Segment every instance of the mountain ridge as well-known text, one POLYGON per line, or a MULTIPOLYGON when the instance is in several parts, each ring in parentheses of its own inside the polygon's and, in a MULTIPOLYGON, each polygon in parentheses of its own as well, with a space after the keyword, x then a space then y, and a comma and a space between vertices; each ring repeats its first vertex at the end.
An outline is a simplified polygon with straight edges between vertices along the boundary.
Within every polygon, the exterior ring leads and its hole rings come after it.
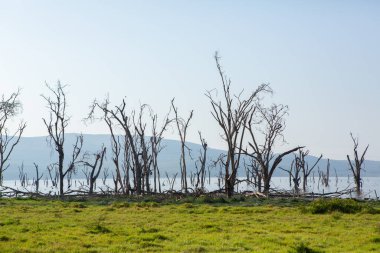
MULTIPOLYGON (((33 178, 35 171, 33 163, 39 164, 40 173, 44 173, 44 177, 47 176, 46 166, 56 161, 56 156, 55 151, 51 148, 46 136, 30 136, 21 138, 19 143, 16 147, 10 158, 10 166, 4 173, 4 180, 14 180, 19 178, 19 168, 23 163, 24 169, 29 178, 33 178)), ((165 147, 158 157, 158 164, 161 172, 161 176, 164 177, 166 171, 170 176, 179 171, 180 147, 180 141, 168 139, 163 139, 162 143, 165 147)), ((109 167, 109 171, 112 171, 111 157, 110 134, 83 134, 84 139, 83 152, 93 153, 100 149, 103 142, 107 149, 107 157, 104 167, 109 167)), ((335 169, 338 176, 346 176, 350 175, 348 162, 345 160, 336 160, 330 159, 330 176, 335 176, 335 169)), ((366 160, 363 172, 363 176, 380 176, 380 161, 366 160)), ((71 153, 73 143, 78 134, 74 133, 67 133, 65 137, 65 149, 67 154, 71 153)), ((207 153, 207 159, 208 163, 227 151, 219 149, 208 148, 207 153)), ((201 145, 196 143, 187 142, 187 146, 192 150, 192 158, 197 159, 201 145)), ((294 156, 290 154, 281 161, 280 167, 289 168, 294 156)), ((194 159, 193 162, 187 154, 187 164, 189 172, 195 170, 194 159)), ((327 159, 321 159, 318 165, 319 169, 325 171, 327 164, 327 159)), ((310 155, 306 157, 310 167, 319 158, 310 155)), ((288 176, 285 171, 278 169, 274 172, 274 176, 288 176)), ((217 176, 220 170, 215 168, 210 170, 211 176, 217 176)), ((241 169, 238 175, 245 176, 245 171, 241 169)), ((314 171, 315 175, 318 176, 318 167, 314 171)))

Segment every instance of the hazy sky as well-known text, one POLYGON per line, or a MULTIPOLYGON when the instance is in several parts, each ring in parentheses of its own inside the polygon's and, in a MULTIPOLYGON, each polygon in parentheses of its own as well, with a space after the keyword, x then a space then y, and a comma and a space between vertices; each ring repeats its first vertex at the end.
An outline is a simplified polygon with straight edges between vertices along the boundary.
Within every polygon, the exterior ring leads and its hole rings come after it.
MULTIPOLYGON (((103 123, 85 126, 81 121, 88 111, 88 107, 94 98, 104 98, 108 93, 113 103, 118 103, 125 96, 130 107, 134 109, 140 103, 149 103, 162 117, 168 110, 171 98, 175 97, 181 115, 186 115, 194 108, 194 116, 189 133, 189 141, 198 142, 197 130, 201 130, 211 147, 224 148, 219 136, 218 126, 211 116, 209 103, 204 94, 206 90, 221 87, 213 57, 215 50, 219 50, 224 68, 231 79, 234 91, 255 89, 260 83, 269 82, 274 90, 273 101, 289 105, 290 110, 285 137, 288 143, 278 149, 300 145, 305 145, 316 155, 323 153, 326 158, 342 159, 353 150, 349 135, 350 131, 360 138, 361 149, 370 144, 367 158, 380 160, 380 1, 252 1, 194 1, 82 1, 78 0, 68 1, 4 1, 0 0, 0 94, 8 94, 22 87, 23 112, 21 116, 28 124, 25 136, 47 135, 41 119, 48 114, 40 94, 47 94, 44 82, 54 85, 58 80, 69 85, 67 91, 71 121, 68 132, 109 133, 103 123)), ((170 130, 166 138, 177 139, 174 130, 170 130)))

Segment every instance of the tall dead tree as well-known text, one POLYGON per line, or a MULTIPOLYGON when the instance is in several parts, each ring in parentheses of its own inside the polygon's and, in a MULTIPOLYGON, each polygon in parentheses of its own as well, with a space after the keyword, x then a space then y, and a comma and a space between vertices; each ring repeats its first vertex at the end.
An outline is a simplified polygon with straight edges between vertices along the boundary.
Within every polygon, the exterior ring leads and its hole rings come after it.
POLYGON ((281 169, 285 171, 289 174, 289 178, 290 186, 293 184, 294 193, 299 194, 299 187, 301 180, 301 168, 297 162, 297 159, 294 159, 291 164, 290 169, 286 169, 279 167, 281 169))
MULTIPOLYGON (((90 112, 87 118, 91 120, 95 119, 95 110, 100 109, 104 114, 99 118, 104 120, 109 127, 113 140, 112 142, 114 146, 119 145, 119 148, 115 149, 120 155, 120 144, 119 139, 114 133, 114 129, 115 125, 116 125, 123 130, 124 142, 124 157, 128 156, 129 152, 132 157, 134 180, 134 186, 136 194, 139 195, 142 193, 142 165, 139 156, 140 156, 138 147, 134 137, 135 137, 133 129, 131 124, 131 118, 127 113, 127 111, 125 99, 124 98, 119 106, 110 107, 110 103, 108 97, 102 104, 95 100, 90 108, 90 112)), ((126 169, 126 176, 129 177, 128 166, 126 169)), ((125 184, 129 185, 129 179, 125 184)), ((128 190, 124 193, 128 194, 128 190)))
POLYGON ((165 117, 163 123, 159 129, 157 125, 158 118, 157 114, 152 113, 152 111, 150 115, 152 124, 152 135, 150 140, 151 142, 151 155, 153 171, 154 191, 155 192, 157 192, 157 184, 158 186, 158 190, 161 194, 160 172, 158 165, 158 155, 162 150, 165 147, 161 145, 161 143, 163 139, 163 135, 169 125, 172 121, 173 120, 169 119, 170 109, 169 112, 165 117))
MULTIPOLYGON (((125 183, 122 179, 122 171, 120 157, 123 146, 124 148, 124 152, 128 152, 128 139, 124 136, 124 146, 120 140, 120 136, 117 136, 114 131, 114 124, 112 121, 112 117, 110 113, 106 109, 109 103, 108 98, 103 105, 103 119, 107 125, 109 129, 111 137, 111 139, 112 161, 115 167, 115 175, 113 175, 113 179, 115 187, 114 192, 119 194, 119 189, 123 193, 129 194, 129 171, 127 174, 128 179, 125 183)), ((127 156, 127 154, 124 155, 127 156)))
POLYGON ((252 183, 256 188, 258 192, 262 192, 262 177, 260 167, 256 160, 251 157, 250 156, 249 162, 245 163, 244 163, 246 171, 247 178, 247 182, 252 183))
POLYGON ((36 188, 35 192, 38 193, 39 193, 39 187, 41 178, 42 180, 43 174, 39 175, 39 168, 37 164, 35 162, 34 165, 36 172, 36 177, 37 178, 33 179, 33 183, 35 186, 35 190, 36 188))
MULTIPOLYGON (((94 100, 90 107, 90 112, 85 121, 88 120, 92 121, 96 119, 103 120, 106 124, 110 132, 110 136, 112 157, 112 162, 115 167, 115 174, 113 174, 114 190, 115 194, 118 194, 120 190, 123 194, 129 194, 129 177, 125 187, 122 177, 121 153, 124 146, 124 151, 128 150, 128 143, 125 142, 129 139, 127 137, 121 138, 115 132, 115 128, 116 128, 113 115, 110 112, 110 102, 108 96, 103 102, 99 103, 98 101, 94 100), (95 109, 99 109, 102 113, 100 117, 96 118, 95 113, 95 109), (119 139, 123 139, 124 143, 123 145, 121 140, 119 139)), ((129 120, 125 123, 130 126, 129 120)))
POLYGON ((46 84, 46 86, 52 94, 52 97, 41 95, 46 102, 49 113, 49 118, 43 118, 43 121, 47 129, 48 133, 48 138, 50 145, 54 148, 58 155, 58 162, 52 166, 58 168, 59 180, 59 193, 62 198, 64 195, 64 178, 71 175, 75 171, 76 165, 79 161, 78 160, 83 144, 83 136, 81 135, 76 137, 76 141, 73 147, 73 151, 69 162, 67 168, 64 168, 65 150, 64 151, 65 134, 65 130, 68 125, 70 117, 68 117, 66 110, 67 105, 66 96, 64 90, 65 86, 62 86, 60 82, 58 82, 56 87, 52 87, 46 84))
POLYGON ((326 170, 326 172, 323 171, 318 168, 318 172, 319 176, 318 184, 319 186, 319 181, 322 181, 322 185, 326 187, 330 186, 329 185, 330 180, 329 175, 330 177, 330 159, 327 159, 326 170))
POLYGON ((288 112, 288 106, 274 104, 268 107, 258 106, 256 111, 251 111, 246 127, 249 133, 251 138, 249 142, 250 152, 246 152, 247 155, 255 159, 259 163, 263 182, 263 193, 268 194, 270 189, 270 181, 275 170, 285 156, 304 147, 296 147, 276 155, 273 150, 275 144, 278 139, 284 141, 283 132, 285 128, 285 116, 288 112), (259 144, 260 139, 260 132, 264 143, 259 144))
POLYGON ((127 136, 125 134, 122 139, 123 139, 122 144, 123 157, 122 164, 122 170, 124 174, 123 180, 123 183, 125 190, 124 192, 128 195, 129 195, 132 189, 130 182, 130 173, 132 173, 132 176, 134 185, 136 181, 135 172, 133 165, 131 149, 131 145, 129 144, 129 140, 127 136))
POLYGON ((99 151, 92 155, 94 159, 92 163, 88 160, 90 160, 90 155, 86 153, 83 156, 82 162, 85 167, 90 169, 88 176, 89 186, 89 195, 92 195, 94 192, 94 186, 97 179, 103 166, 103 162, 105 157, 106 151, 106 147, 103 146, 99 151))
POLYGON ((206 168, 207 148, 207 143, 205 139, 202 136, 200 131, 198 131, 202 149, 200 151, 199 157, 197 162, 195 163, 196 169, 196 177, 197 175, 196 181, 195 188, 200 190, 203 191, 205 190, 205 185, 204 187, 205 182, 206 172, 206 168))
POLYGON ((171 102, 172 106, 175 116, 174 120, 175 120, 179 136, 180 136, 181 150, 180 164, 181 172, 181 186, 182 190, 186 193, 188 192, 187 180, 187 176, 186 155, 186 149, 189 153, 190 151, 186 144, 187 130, 189 126, 190 120, 192 119, 193 115, 193 110, 190 111, 190 116, 186 119, 181 118, 178 114, 178 109, 174 104, 174 97, 171 102))
POLYGON ((140 108, 139 113, 137 117, 137 120, 135 120, 135 115, 133 112, 133 122, 135 130, 138 143, 139 153, 140 158, 140 162, 142 169, 142 186, 143 192, 145 187, 145 189, 148 194, 151 190, 150 189, 150 182, 149 180, 151 172, 151 155, 149 154, 150 146, 149 148, 150 142, 146 140, 146 130, 147 124, 143 121, 142 116, 143 118, 145 108, 149 108, 150 109, 148 105, 144 104, 140 106, 140 108))
POLYGON ((14 132, 10 132, 8 126, 9 120, 16 116, 18 114, 21 107, 21 103, 17 100, 20 94, 20 90, 16 91, 18 92, 13 93, 8 97, 4 97, 4 94, 1 98, 0 105, 0 187, 2 184, 4 171, 10 167, 9 159, 14 149, 19 142, 24 130, 26 127, 26 123, 22 121, 19 124, 17 128, 14 132))
POLYGON ((220 59, 217 52, 215 56, 216 65, 221 79, 223 92, 223 97, 220 101, 214 91, 209 91, 205 94, 209 99, 212 109, 211 113, 214 118, 222 130, 221 136, 227 145, 227 150, 226 161, 223 162, 224 168, 224 174, 225 192, 229 198, 233 195, 238 170, 243 149, 243 142, 245 135, 245 125, 250 115, 256 110, 259 100, 260 100, 259 95, 265 92, 272 92, 268 84, 262 84, 246 98, 241 97, 243 92, 241 92, 237 95, 232 94, 230 90, 231 81, 224 73, 220 64, 220 59))
POLYGON ((347 155, 347 159, 349 163, 350 167, 350 169, 353 175, 357 193, 360 193, 362 188, 361 173, 361 172, 363 168, 363 164, 365 160, 365 155, 368 149, 369 145, 367 145, 364 151, 361 156, 358 153, 358 149, 359 141, 358 137, 355 138, 351 132, 350 135, 354 145, 354 150, 353 148, 354 154, 354 160, 352 161, 349 155, 347 155))

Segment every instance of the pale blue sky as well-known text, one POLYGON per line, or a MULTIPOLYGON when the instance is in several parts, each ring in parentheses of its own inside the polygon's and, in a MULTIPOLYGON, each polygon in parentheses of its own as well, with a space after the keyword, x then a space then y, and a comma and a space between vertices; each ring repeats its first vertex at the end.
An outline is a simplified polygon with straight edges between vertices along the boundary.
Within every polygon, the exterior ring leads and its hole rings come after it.
MULTIPOLYGON (((269 82, 275 91, 273 101, 289 105, 290 111, 285 136, 289 146, 305 145, 316 155, 322 152, 326 158, 343 159, 352 149, 349 131, 359 136, 362 147, 369 142, 368 158, 380 160, 380 119, 378 111, 380 107, 380 1, 374 1, 213 1, 67 1, 0 1, 0 94, 8 94, 21 86, 24 109, 22 116, 28 123, 26 136, 46 135, 41 118, 47 115, 43 101, 39 95, 46 92, 44 81, 53 84, 58 80, 68 85, 69 114, 73 116, 69 132, 108 133, 102 123, 85 127, 80 120, 87 114, 89 104, 95 98, 103 98, 108 92, 113 103, 126 96, 132 108, 140 103, 149 103, 161 116, 167 111, 171 98, 175 97, 181 114, 186 114, 194 108, 194 117, 189 133, 189 141, 198 142, 197 130, 201 130, 211 147, 224 148, 218 134, 219 129, 210 114, 210 108, 204 91, 221 86, 212 56, 217 49, 221 54, 223 67, 232 80, 234 91, 254 89, 260 83, 269 82)), ((175 139, 176 135, 170 131, 166 137, 175 139)))

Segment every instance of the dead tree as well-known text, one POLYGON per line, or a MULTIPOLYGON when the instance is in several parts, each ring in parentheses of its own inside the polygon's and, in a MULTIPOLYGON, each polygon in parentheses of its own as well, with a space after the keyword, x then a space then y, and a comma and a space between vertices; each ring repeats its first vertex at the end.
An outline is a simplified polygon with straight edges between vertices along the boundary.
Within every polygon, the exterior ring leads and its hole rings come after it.
MULTIPOLYGON (((130 117, 127 113, 127 111, 125 99, 123 99, 121 104, 110 109, 110 103, 108 98, 102 103, 100 103, 95 100, 90 108, 90 112, 87 118, 91 120, 95 119, 95 109, 99 109, 104 113, 100 118, 105 120, 108 125, 110 130, 113 137, 113 144, 116 148, 117 143, 119 143, 118 138, 113 134, 115 124, 123 130, 124 144, 124 152, 130 152, 132 157, 134 180, 134 186, 136 194, 139 195, 142 193, 142 169, 143 167, 139 158, 139 152, 137 144, 134 137, 134 132, 130 121, 130 117)), ((129 172, 127 167, 126 170, 126 177, 129 177, 129 172)), ((126 184, 129 189, 129 178, 126 184)), ((121 169, 117 169, 117 173, 119 173, 121 169)), ((127 189, 125 192, 126 193, 130 192, 127 189)), ((120 149, 118 149, 119 155, 120 153, 120 149)), ((129 155, 125 153, 125 156, 129 155)), ((116 166, 116 160, 115 163, 116 166)))
POLYGON ((245 154, 255 159, 259 163, 263 182, 263 193, 268 195, 270 188, 270 182, 274 172, 284 157, 304 147, 297 147, 275 155, 273 150, 275 144, 278 139, 284 141, 283 132, 285 128, 285 116, 288 111, 288 107, 280 104, 280 105, 273 104, 273 105, 269 107, 257 106, 257 111, 251 111, 246 127, 250 135, 251 139, 249 142, 250 152, 246 150, 245 154), (263 144, 258 143, 261 139, 259 133, 262 133, 263 144))
POLYGON ((195 187, 198 191, 199 188, 202 192, 203 191, 205 190, 205 186, 206 168, 207 148, 207 143, 205 139, 202 136, 200 131, 198 131, 202 149, 200 151, 199 157, 197 162, 195 163, 196 169, 196 176, 197 176, 196 180, 195 187))
POLYGON ((246 172, 247 176, 247 180, 249 183, 253 183, 259 193, 260 192, 262 191, 262 177, 260 167, 256 160, 251 157, 250 158, 250 163, 244 163, 245 165, 246 172))
POLYGON ((78 164, 80 164, 79 156, 80 156, 82 150, 83 144, 83 135, 81 134, 75 138, 77 139, 73 145, 73 148, 66 172, 67 173, 63 176, 67 175, 68 188, 72 187, 71 186, 72 180, 72 175, 76 173, 76 169, 78 164))
POLYGON ((82 161, 83 165, 88 168, 90 169, 88 176, 89 186, 89 195, 92 195, 94 192, 94 186, 102 168, 106 152, 106 147, 103 146, 99 151, 94 154, 93 155, 94 159, 93 163, 89 162, 89 156, 88 154, 84 154, 82 161))
POLYGON ((33 163, 36 171, 36 178, 37 179, 33 180, 34 186, 35 184, 36 193, 39 193, 39 188, 40 180, 42 179, 43 175, 42 173, 40 177, 39 172, 39 168, 37 164, 35 163, 33 163))
POLYGON ((174 191, 174 187, 177 175, 178 175, 178 172, 174 174, 173 175, 171 178, 167 172, 165 172, 168 182, 169 188, 168 192, 169 191, 173 192, 174 191))
POLYGON ((190 111, 190 115, 189 116, 186 120, 178 116, 178 109, 174 104, 174 97, 171 102, 172 106, 175 116, 175 120, 179 136, 180 136, 181 150, 180 162, 181 174, 181 186, 182 190, 186 193, 188 192, 187 179, 187 178, 186 155, 185 150, 190 151, 186 144, 187 130, 189 126, 190 120, 192 119, 193 115, 193 110, 190 111))
POLYGON ((352 133, 350 133, 350 135, 354 145, 354 161, 352 161, 349 155, 347 155, 347 159, 349 163, 350 167, 350 169, 353 175, 357 193, 360 193, 362 188, 361 172, 363 168, 363 164, 365 160, 365 155, 368 149, 369 145, 367 145, 364 151, 361 156, 359 156, 358 151, 359 140, 358 137, 354 138, 352 133))
MULTIPOLYGON (((124 193, 129 194, 129 179, 128 177, 127 183, 124 187, 124 183, 122 179, 122 175, 121 171, 122 169, 120 163, 120 154, 123 146, 125 147, 125 151, 129 145, 124 142, 124 146, 120 141, 120 137, 114 134, 113 124, 107 113, 105 113, 105 117, 104 119, 110 131, 111 139, 111 145, 112 155, 113 153, 112 161, 115 167, 115 174, 117 175, 113 175, 114 185, 115 183, 115 190, 114 188, 115 193, 119 193, 119 189, 124 193)), ((126 175, 129 176, 129 173, 126 175)))
POLYGON ((49 175, 50 180, 52 184, 52 186, 56 188, 58 185, 59 178, 59 174, 57 166, 54 165, 56 164, 51 164, 47 166, 47 168, 49 175))
POLYGON ((49 118, 43 118, 43 121, 47 129, 48 133, 48 139, 50 144, 55 150, 58 154, 58 162, 53 165, 58 167, 59 181, 59 193, 62 198, 64 195, 64 180, 66 176, 71 176, 72 173, 75 172, 76 165, 83 145, 83 135, 77 136, 75 144, 73 146, 73 151, 70 160, 66 169, 64 167, 65 152, 64 148, 65 136, 65 130, 68 125, 70 117, 68 117, 66 110, 67 105, 66 96, 64 90, 65 86, 62 86, 60 82, 58 82, 56 87, 54 88, 46 84, 46 86, 52 94, 54 96, 52 97, 41 95, 47 103, 47 107, 49 111, 49 118))
POLYGON ((140 108, 139 113, 137 117, 137 120, 135 120, 135 115, 133 112, 133 122, 135 130, 137 137, 138 145, 136 145, 139 149, 140 162, 142 169, 142 176, 141 180, 142 184, 142 189, 144 192, 144 187, 147 193, 151 192, 150 188, 150 184, 149 180, 151 172, 150 168, 151 166, 151 155, 149 154, 150 146, 149 148, 150 142, 147 143, 146 138, 146 133, 145 135, 147 125, 148 124, 144 123, 142 118, 144 114, 144 109, 150 107, 146 104, 144 104, 140 106, 140 108))
POLYGON ((322 171, 318 170, 319 176, 319 180, 323 181, 322 182, 322 185, 326 187, 330 186, 329 185, 330 168, 330 160, 328 159, 327 158, 326 173, 322 171))
POLYGON ((109 175, 108 167, 107 167, 103 170, 102 183, 105 187, 107 179, 109 175))
POLYGON ((12 133, 9 131, 8 126, 9 120, 13 118, 18 114, 21 107, 21 103, 17 100, 20 94, 20 90, 16 91, 18 92, 13 93, 7 98, 2 95, 0 103, 0 187, 2 184, 4 171, 10 167, 9 159, 16 146, 19 142, 25 128, 26 128, 26 124, 22 120, 19 124, 16 130, 12 133))
POLYGON ((298 154, 295 158, 297 166, 301 168, 303 181, 303 192, 306 192, 307 185, 307 181, 309 176, 314 169, 322 158, 323 157, 322 153, 319 157, 311 167, 309 167, 309 165, 307 161, 305 161, 305 157, 309 154, 309 151, 308 150, 304 151, 301 149, 300 149, 298 154))
POLYGON ((161 194, 161 192, 160 171, 158 165, 158 155, 162 150, 165 147, 161 145, 161 143, 163 139, 163 135, 169 125, 172 121, 172 119, 169 119, 170 109, 169 112, 166 116, 160 129, 159 130, 157 124, 158 118, 157 114, 151 113, 150 115, 152 123, 152 135, 150 139, 151 143, 151 155, 153 171, 154 191, 155 192, 157 192, 157 184, 158 186, 158 190, 161 194))
POLYGON ((318 158, 314 164, 313 164, 310 168, 308 163, 305 159, 309 153, 308 149, 305 151, 301 149, 299 149, 297 154, 294 155, 294 158, 291 164, 291 166, 290 170, 286 170, 284 171, 288 172, 291 179, 291 182, 293 182, 295 191, 297 193, 299 193, 299 187, 301 179, 301 175, 302 177, 303 189, 304 194, 306 192, 307 182, 309 176, 314 169, 322 158, 322 155, 318 158))
POLYGON ((135 171, 133 166, 131 150, 131 146, 129 143, 128 137, 125 135, 122 137, 123 141, 122 151, 123 155, 122 166, 122 170, 124 174, 123 181, 123 185, 125 186, 125 190, 124 192, 128 195, 129 195, 132 189, 131 185, 130 184, 130 174, 132 171, 132 176, 134 181, 134 185, 136 182, 135 171))
POLYGON ((250 114, 256 110, 260 94, 266 92, 271 92, 269 85, 265 84, 261 85, 246 98, 242 98, 242 91, 237 95, 232 94, 230 90, 231 85, 231 81, 224 73, 220 64, 220 59, 217 52, 215 58, 217 69, 222 82, 223 96, 221 100, 217 99, 217 94, 213 91, 209 91, 205 94, 209 99, 212 109, 211 114, 222 130, 221 136, 227 145, 227 151, 226 160, 224 163, 224 174, 225 192, 229 198, 233 195, 238 170, 243 149, 243 142, 245 135, 245 124, 246 124, 250 114))
MULTIPOLYGON (((211 163, 208 168, 209 170, 209 175, 210 173, 210 167, 214 170, 218 170, 218 179, 217 177, 218 183, 217 182, 218 187, 218 191, 221 192, 226 192, 225 185, 224 186, 225 181, 225 177, 224 173, 226 165, 227 158, 227 154, 223 153, 221 153, 216 159, 211 161, 211 163)), ((209 178, 209 182, 210 184, 210 180, 209 178)))
POLYGON ((252 168, 254 172, 254 180, 257 186, 257 188, 256 186, 258 192, 262 192, 262 175, 262 171, 260 170, 260 166, 257 162, 257 161, 253 159, 254 161, 252 163, 252 168))
POLYGON ((20 184, 22 187, 26 187, 28 182, 28 179, 27 174, 24 170, 24 165, 23 162, 19 168, 19 178, 20 184))
MULTIPOLYGON (((110 108, 110 102, 108 97, 101 103, 97 102, 99 101, 94 100, 90 107, 90 112, 85 121, 89 120, 92 121, 96 119, 103 120, 106 124, 110 132, 111 137, 111 141, 112 161, 115 167, 115 175, 113 175, 113 179, 115 187, 114 190, 115 194, 119 193, 119 191, 128 195, 130 191, 129 187, 129 172, 126 174, 127 178, 125 187, 122 178, 122 171, 120 157, 123 148, 124 146, 124 152, 128 152, 128 145, 129 147, 128 137, 124 136, 122 144, 120 140, 120 136, 115 135, 115 120, 110 108), (102 114, 99 118, 96 118, 95 113, 96 108, 100 110, 102 114)), ((126 123, 128 128, 130 127, 130 123, 129 119, 126 119, 126 123)))
POLYGON ((280 167, 280 169, 284 170, 285 171, 289 174, 289 179, 290 185, 291 187, 293 183, 294 192, 297 194, 299 194, 299 188, 301 180, 301 168, 297 162, 297 161, 296 157, 292 162, 290 168, 291 169, 285 169, 280 167))

